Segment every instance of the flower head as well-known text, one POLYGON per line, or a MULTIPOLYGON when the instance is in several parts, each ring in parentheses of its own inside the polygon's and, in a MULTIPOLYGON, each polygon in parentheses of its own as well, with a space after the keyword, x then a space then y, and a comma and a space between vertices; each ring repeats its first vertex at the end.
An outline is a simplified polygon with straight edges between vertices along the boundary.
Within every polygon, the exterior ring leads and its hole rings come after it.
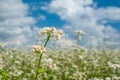
POLYGON ((87 49, 83 47, 80 48, 81 52, 87 52, 87 49))
POLYGON ((5 45, 6 44, 0 43, 0 47, 4 47, 5 45))
POLYGON ((42 36, 46 34, 52 34, 57 31, 56 30, 54 27, 46 27, 44 28, 40 31, 40 35, 42 36))
POLYGON ((41 37, 42 36, 48 34, 46 35, 51 35, 51 37, 53 37, 58 40, 59 39, 64 35, 63 31, 62 30, 58 30, 54 27, 47 27, 43 28, 40 32, 41 37))
POLYGON ((34 45, 33 47, 33 51, 36 53, 45 53, 46 51, 46 49, 45 48, 40 46, 41 45, 34 45))
POLYGON ((57 30, 54 34, 55 39, 57 39, 57 40, 61 38, 63 35, 64 37, 64 34, 62 30, 57 30))
POLYGON ((109 66, 110 67, 114 69, 120 68, 120 65, 118 64, 114 64, 110 62, 107 63, 109 66))
POLYGON ((56 68, 56 64, 49 64, 48 67, 50 69, 55 70, 56 68))
POLYGON ((76 30, 75 33, 79 35, 85 35, 86 33, 85 32, 80 30, 76 30))
POLYGON ((46 60, 46 64, 49 65, 47 64, 52 64, 53 62, 54 61, 50 58, 46 60))
POLYGON ((54 69, 58 68, 56 66, 56 64, 54 64, 51 58, 50 58, 46 60, 46 64, 48 69, 56 70, 54 69))

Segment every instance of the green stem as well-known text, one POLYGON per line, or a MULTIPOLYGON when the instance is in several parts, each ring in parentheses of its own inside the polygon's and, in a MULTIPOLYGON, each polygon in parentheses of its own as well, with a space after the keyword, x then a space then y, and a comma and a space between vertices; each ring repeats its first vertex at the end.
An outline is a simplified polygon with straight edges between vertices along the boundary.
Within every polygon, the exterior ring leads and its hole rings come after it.
MULTIPOLYGON (((50 39, 51 35, 49 33, 46 39, 46 43, 45 41, 44 47, 46 47, 47 44, 50 39)), ((39 58, 38 67, 39 68, 41 63, 42 55, 42 53, 41 53, 39 58)), ((35 80, 37 80, 37 77, 39 73, 37 71, 36 73, 35 80)))
MULTIPOLYGON (((42 53, 41 53, 39 59, 38 66, 37 70, 40 66, 41 58, 42 57, 42 53)), ((35 80, 37 80, 38 72, 36 72, 35 80)))
POLYGON ((46 43, 45 41, 44 47, 46 47, 47 44, 50 39, 51 35, 49 33, 46 39, 46 43))

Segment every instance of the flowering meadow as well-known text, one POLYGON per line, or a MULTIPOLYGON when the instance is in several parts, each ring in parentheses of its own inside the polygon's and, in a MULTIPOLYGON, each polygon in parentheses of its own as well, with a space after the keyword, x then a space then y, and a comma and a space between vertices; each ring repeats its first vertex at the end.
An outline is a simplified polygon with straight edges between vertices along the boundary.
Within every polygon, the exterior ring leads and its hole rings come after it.
MULTIPOLYGON (((60 49, 62 48, 57 49, 46 47, 49 42, 49 40, 53 38, 53 39, 58 40, 63 38, 61 37, 65 35, 63 31, 61 30, 57 30, 56 28, 52 27, 47 27, 42 29, 41 29, 39 33, 40 36, 44 36, 44 44, 36 44, 30 47, 32 48, 24 50, 16 49, 5 49, 1 43, 0 46, 0 80, 120 80, 120 50, 116 49, 106 49, 108 48, 100 49, 95 49, 97 48, 91 49, 87 49, 83 47, 76 45, 71 46, 71 48, 67 49, 60 49)), ((78 34, 77 41, 80 41, 82 36, 85 35, 85 32, 81 31, 75 31, 75 34, 78 34)))

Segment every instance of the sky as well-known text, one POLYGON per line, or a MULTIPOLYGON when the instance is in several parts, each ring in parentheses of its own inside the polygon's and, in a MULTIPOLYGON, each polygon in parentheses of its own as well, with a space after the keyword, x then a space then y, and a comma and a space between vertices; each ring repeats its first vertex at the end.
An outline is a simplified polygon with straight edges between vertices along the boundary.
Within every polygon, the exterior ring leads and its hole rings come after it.
POLYGON ((0 42, 9 45, 14 46, 12 45, 22 46, 26 46, 31 45, 35 43, 35 33, 34 28, 38 28, 49 27, 53 26, 59 29, 61 29, 65 32, 65 36, 60 40, 55 43, 59 45, 63 43, 62 47, 64 47, 78 44, 87 47, 103 47, 103 45, 111 46, 112 47, 116 48, 120 48, 120 0, 0 0, 0 42), (75 42, 73 32, 76 30, 82 30, 86 32, 86 35, 82 37, 82 40, 78 43, 75 42))

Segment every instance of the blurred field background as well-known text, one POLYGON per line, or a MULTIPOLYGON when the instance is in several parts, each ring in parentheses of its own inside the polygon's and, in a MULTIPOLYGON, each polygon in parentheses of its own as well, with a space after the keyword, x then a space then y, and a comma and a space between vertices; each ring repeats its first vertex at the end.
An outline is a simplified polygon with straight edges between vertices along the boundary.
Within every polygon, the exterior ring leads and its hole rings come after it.
MULTIPOLYGON (((45 53, 44 53, 42 61, 42 65, 44 69, 47 69, 46 66, 45 60, 49 58, 53 59, 53 61, 56 65, 57 69, 50 72, 40 73, 38 77, 38 80, 119 80, 120 78, 120 50, 102 49, 104 50, 91 49, 86 51, 85 49, 77 47, 71 47, 71 49, 67 50, 56 49, 51 49, 45 53)), ((32 50, 21 50, 17 49, 3 50, 1 47, 0 52, 0 79, 3 80, 34 80, 35 75, 35 71, 37 62, 37 60, 39 57, 39 55, 35 53, 34 54, 32 50)))

